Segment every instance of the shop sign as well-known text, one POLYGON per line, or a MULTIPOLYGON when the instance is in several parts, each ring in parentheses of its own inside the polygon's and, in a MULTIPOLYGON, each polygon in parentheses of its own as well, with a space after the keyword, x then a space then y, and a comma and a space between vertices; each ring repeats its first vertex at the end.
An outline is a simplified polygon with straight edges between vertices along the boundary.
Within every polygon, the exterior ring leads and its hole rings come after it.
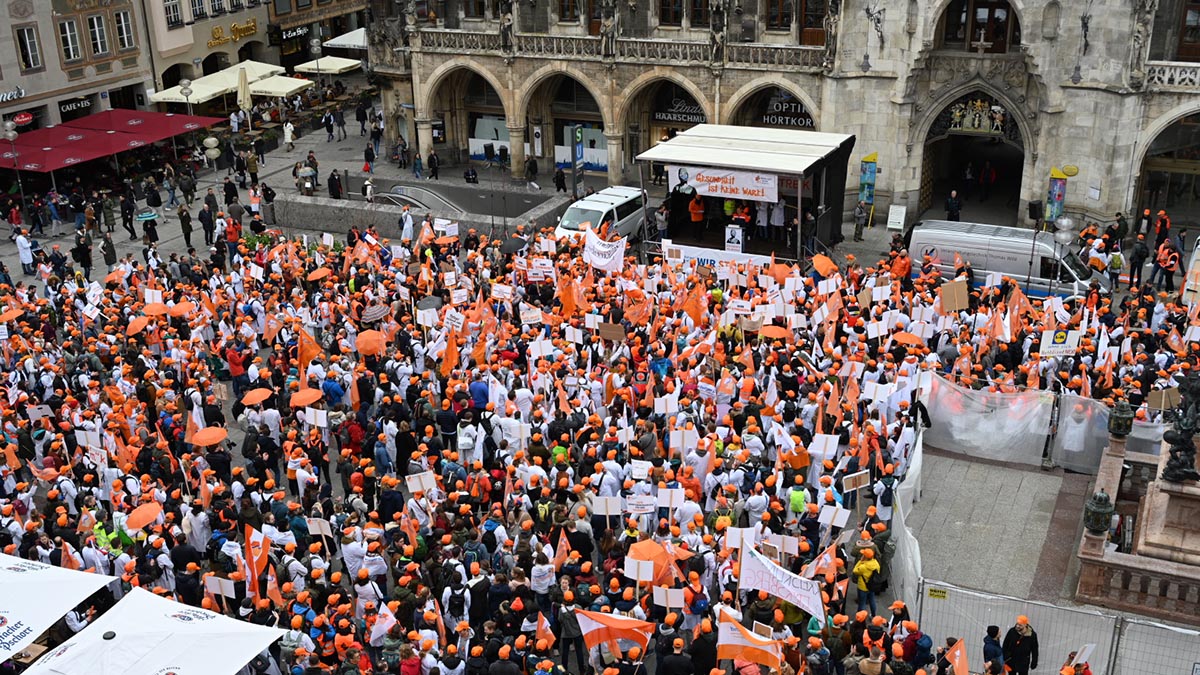
POLYGON ((281 36, 283 40, 305 37, 309 32, 311 28, 307 25, 302 25, 296 27, 282 30, 281 36))
POLYGON ((685 168, 669 166, 668 173, 671 191, 680 183, 691 185, 700 195, 708 197, 726 197, 773 203, 778 202, 778 183, 777 176, 770 174, 714 168, 685 168))
POLYGON ((811 115, 802 103, 796 100, 786 101, 770 99, 760 119, 763 125, 806 129, 815 129, 815 123, 811 115))
POLYGON ((227 34, 222 26, 213 26, 211 34, 212 39, 207 42, 208 48, 214 48, 232 42, 236 42, 245 37, 253 36, 258 32, 256 18, 252 18, 241 25, 235 22, 230 25, 229 33, 227 34))
POLYGON ((5 103, 21 99, 26 96, 26 92, 21 86, 17 86, 12 89, 7 91, 0 91, 0 103, 5 103))
POLYGON ((28 112, 22 112, 15 115, 13 118, 14 123, 19 126, 23 126, 32 122, 34 118, 32 114, 28 112))
POLYGON ((652 119, 657 122, 692 124, 701 124, 706 122, 706 117, 700 105, 687 98, 674 98, 668 108, 664 110, 655 110, 652 115, 652 119))
POLYGON ((92 100, 85 96, 84 98, 74 99, 64 102, 60 102, 59 107, 61 113, 66 113, 78 110, 86 109, 92 107, 92 100))

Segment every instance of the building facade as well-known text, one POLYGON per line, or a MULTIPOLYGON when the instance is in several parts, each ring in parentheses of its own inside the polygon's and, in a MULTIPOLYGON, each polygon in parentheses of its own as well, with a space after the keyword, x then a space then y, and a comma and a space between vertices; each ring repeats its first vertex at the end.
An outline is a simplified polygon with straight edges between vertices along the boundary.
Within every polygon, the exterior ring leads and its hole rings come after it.
MULTIPOLYGON (((1044 214, 1054 173, 1062 213, 1110 221, 1118 210, 1163 208, 1200 222, 1200 187, 1194 179, 1200 162, 1200 56, 1200 3, 1183 0, 905 0, 652 0, 648 3, 612 0, 373 0, 369 58, 376 75, 387 79, 383 109, 402 134, 426 153, 432 146, 444 157, 487 159, 505 153, 516 178, 528 154, 545 163, 565 159, 567 127, 584 125, 589 167, 605 171, 613 184, 632 180, 632 157, 682 128, 701 122, 769 126, 855 134, 857 155, 876 155, 875 211, 903 205, 907 220, 941 216, 950 189, 994 205, 998 218, 1029 226, 1030 205, 1044 214)), ((860 166, 852 161, 846 190, 858 192, 860 166)))
POLYGON ((278 52, 268 47, 267 40, 269 11, 266 3, 255 0, 144 0, 151 34, 155 47, 155 87, 160 90, 176 86, 181 79, 195 79, 221 70, 242 61, 251 60, 278 63, 278 52))
POLYGON ((311 60, 317 56, 311 49, 310 42, 315 38, 323 42, 366 25, 368 0, 263 0, 270 8, 270 44, 278 47, 280 56, 279 64, 288 67, 311 60))
POLYGON ((9 0, 0 6, 5 25, 0 31, 0 115, 6 121, 19 117, 26 121, 18 130, 29 130, 62 123, 103 109, 144 107, 151 70, 146 28, 139 0, 9 0))

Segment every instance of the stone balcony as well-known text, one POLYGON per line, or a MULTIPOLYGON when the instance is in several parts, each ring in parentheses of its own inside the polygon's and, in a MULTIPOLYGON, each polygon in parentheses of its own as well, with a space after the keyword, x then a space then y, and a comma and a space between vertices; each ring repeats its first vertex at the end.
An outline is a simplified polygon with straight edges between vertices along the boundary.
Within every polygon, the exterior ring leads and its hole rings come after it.
MULTIPOLYGON (((661 39, 617 38, 614 56, 607 57, 602 54, 600 37, 518 33, 513 36, 513 54, 522 58, 589 60, 599 61, 610 60, 621 63, 676 65, 710 65, 710 47, 707 42, 661 39)), ((735 43, 726 46, 720 66, 731 68, 779 68, 814 71, 821 69, 824 52, 823 47, 811 47, 750 43, 735 43)), ((499 33, 456 30, 426 30, 419 31, 419 46, 413 49, 428 53, 465 54, 473 53, 507 57, 499 33)))
POLYGON ((1200 63, 1164 61, 1147 61, 1145 67, 1147 88, 1162 91, 1187 92, 1195 93, 1200 91, 1200 63))

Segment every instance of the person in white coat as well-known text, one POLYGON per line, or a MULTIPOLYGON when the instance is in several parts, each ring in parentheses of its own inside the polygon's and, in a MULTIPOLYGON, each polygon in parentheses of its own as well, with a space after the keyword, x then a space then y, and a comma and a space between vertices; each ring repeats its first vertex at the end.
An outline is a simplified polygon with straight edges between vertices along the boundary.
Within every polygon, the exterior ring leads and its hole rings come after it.
POLYGON ((28 230, 22 229, 15 239, 23 275, 28 276, 34 274, 32 247, 32 242, 28 235, 28 230))
POLYGON ((290 121, 285 122, 283 128, 283 142, 287 147, 287 151, 291 151, 294 150, 294 124, 290 121))

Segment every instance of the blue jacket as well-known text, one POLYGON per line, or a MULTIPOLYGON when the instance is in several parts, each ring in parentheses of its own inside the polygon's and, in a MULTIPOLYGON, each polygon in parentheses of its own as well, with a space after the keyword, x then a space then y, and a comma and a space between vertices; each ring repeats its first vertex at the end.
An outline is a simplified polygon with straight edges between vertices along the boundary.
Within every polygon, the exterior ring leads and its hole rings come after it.
POLYGON ((345 394, 345 390, 337 380, 332 378, 327 378, 322 385, 322 388, 327 404, 332 405, 340 403, 345 394))
POLYGON ((998 639, 990 637, 985 637, 983 644, 983 657, 985 662, 990 661, 995 661, 1003 665, 1004 658, 1002 648, 998 639))
POLYGON ((469 386, 469 392, 472 398, 474 408, 484 409, 489 401, 489 388, 486 382, 480 381, 474 381, 469 386))

